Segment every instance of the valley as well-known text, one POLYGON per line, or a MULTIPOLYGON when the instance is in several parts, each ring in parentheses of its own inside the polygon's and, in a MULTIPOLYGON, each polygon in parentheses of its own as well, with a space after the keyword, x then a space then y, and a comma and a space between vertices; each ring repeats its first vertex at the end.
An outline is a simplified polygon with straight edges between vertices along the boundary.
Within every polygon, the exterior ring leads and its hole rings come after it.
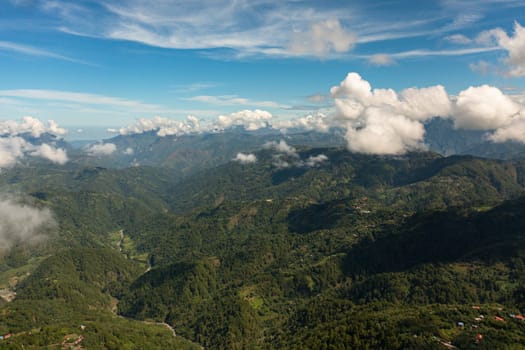
POLYGON ((82 335, 83 348, 133 348, 147 343, 146 348, 241 348, 401 348, 493 348, 494 344, 518 348, 523 340, 525 325, 521 320, 524 262, 525 163, 520 160, 503 161, 464 156, 445 157, 427 151, 398 156, 357 155, 337 147, 300 147, 293 155, 270 149, 256 151, 257 162, 247 164, 231 161, 195 172, 190 176, 177 176, 167 167, 106 168, 72 164, 68 170, 38 165, 22 165, 2 171, 0 181, 6 189, 16 187, 19 204, 51 209, 56 223, 48 228, 44 240, 33 243, 18 241, 2 256, 2 287, 12 299, 0 305, 0 334, 12 334, 0 346, 15 349, 23 343, 25 348, 59 347, 66 334, 82 335), (324 155, 323 162, 307 165, 305 160, 324 155), (296 165, 281 167, 275 159, 296 165))

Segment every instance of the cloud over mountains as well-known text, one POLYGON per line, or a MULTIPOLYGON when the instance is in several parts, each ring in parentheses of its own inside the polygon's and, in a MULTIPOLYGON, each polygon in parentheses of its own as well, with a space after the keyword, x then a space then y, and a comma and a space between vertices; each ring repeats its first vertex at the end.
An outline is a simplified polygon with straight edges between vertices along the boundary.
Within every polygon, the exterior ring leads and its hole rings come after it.
POLYGON ((56 122, 52 120, 50 120, 45 124, 36 118, 29 116, 24 116, 20 122, 15 121, 11 120, 0 121, 0 137, 4 137, 15 136, 25 134, 29 134, 34 137, 40 137, 43 133, 48 133, 52 134, 56 136, 62 136, 66 134, 66 129, 60 128, 56 122))
POLYGON ((270 150, 275 152, 272 157, 273 159, 273 166, 279 169, 290 168, 290 167, 309 168, 316 167, 329 160, 325 154, 319 154, 314 156, 310 156, 305 160, 301 159, 300 155, 297 151, 295 147, 287 144, 285 140, 280 140, 279 142, 273 141, 266 142, 263 146, 264 149, 270 150))
POLYGON ((85 148, 85 152, 90 156, 108 156, 116 152, 117 148, 115 144, 113 143, 97 143, 89 146, 85 148))
POLYGON ((12 198, 6 198, 0 198, 0 250, 8 249, 14 245, 20 243, 34 243, 46 238, 46 233, 55 227, 56 223, 50 210, 37 208, 20 202, 12 198))
POLYGON ((119 129, 119 134, 124 135, 139 134, 152 131, 156 131, 157 135, 161 137, 165 136, 186 134, 200 131, 200 124, 198 118, 194 116, 188 116, 186 121, 181 121, 157 116, 153 118, 149 119, 142 118, 138 120, 132 125, 119 129))
POLYGON ((47 159, 54 163, 62 165, 68 162, 68 158, 67 154, 65 150, 60 148, 56 148, 47 144, 43 144, 35 147, 37 148, 34 151, 30 153, 30 155, 39 157, 47 159))
POLYGON ((456 128, 461 129, 488 131, 487 138, 495 142, 514 141, 525 142, 525 106, 495 87, 484 85, 476 87, 470 87, 460 92, 457 97, 449 96, 443 86, 439 85, 423 88, 409 88, 398 93, 391 89, 372 89, 370 83, 362 78, 358 73, 352 72, 337 86, 332 87, 331 91, 336 109, 334 122, 347 129, 346 137, 350 151, 378 154, 400 154, 408 151, 425 148, 423 122, 434 117, 452 118, 456 128))
POLYGON ((243 164, 248 164, 257 162, 257 158, 255 154, 247 154, 240 152, 241 153, 237 153, 236 157, 232 160, 243 164))
POLYGON ((273 117, 271 113, 261 110, 241 110, 243 111, 236 112, 229 115, 222 115, 218 116, 214 124, 217 129, 222 130, 229 128, 233 126, 243 126, 247 130, 252 131, 264 128, 270 125, 270 122, 273 117))
POLYGON ((14 166, 19 161, 27 156, 38 157, 46 159, 57 164, 64 164, 69 160, 65 149, 59 148, 54 143, 43 143, 35 145, 23 138, 29 136, 37 139, 46 133, 56 137, 60 137, 67 133, 65 129, 59 127, 57 123, 51 120, 45 124, 39 120, 30 116, 26 116, 19 122, 12 120, 0 121, 0 169, 14 166))
MULTIPOLYGON (((268 111, 260 110, 244 110, 226 115, 219 115, 216 119, 201 124, 196 117, 191 116, 185 121, 177 121, 158 117, 151 119, 141 119, 134 125, 119 130, 123 135, 156 130, 158 136, 177 135, 204 132, 221 132, 230 128, 239 126, 249 131, 253 131, 264 128, 272 128, 284 132, 288 129, 314 130, 320 132, 327 132, 332 128, 344 128, 349 151, 376 154, 400 154, 414 150, 426 149, 424 122, 436 117, 452 119, 457 129, 476 130, 487 131, 486 139, 495 142, 516 141, 525 143, 525 105, 518 101, 515 96, 505 94, 497 87, 486 85, 468 87, 456 96, 449 95, 442 84, 421 88, 411 87, 398 92, 390 88, 375 88, 357 72, 350 72, 340 84, 332 87, 329 91, 333 101, 333 110, 327 114, 317 113, 286 120, 277 118, 268 111)), ((275 142, 264 146, 277 150, 284 147, 283 143, 275 142)))

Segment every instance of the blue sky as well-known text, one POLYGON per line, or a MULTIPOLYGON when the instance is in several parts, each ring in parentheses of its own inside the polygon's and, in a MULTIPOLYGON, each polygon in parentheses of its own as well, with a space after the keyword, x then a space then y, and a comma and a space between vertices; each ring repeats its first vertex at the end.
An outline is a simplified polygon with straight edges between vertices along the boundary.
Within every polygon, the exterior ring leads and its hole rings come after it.
POLYGON ((53 119, 61 125, 119 127, 128 125, 140 118, 160 117, 181 120, 190 115, 207 120, 243 110, 265 110, 281 120, 321 112, 329 114, 335 107, 329 88, 340 84, 349 72, 357 72, 374 87, 400 90, 412 87, 443 85, 449 95, 455 95, 471 86, 490 84, 509 94, 521 95, 525 87, 525 35, 519 36, 518 31, 525 22, 525 2, 512 0, 358 1, 213 1, 78 0, 4 0, 0 6, 0 120, 17 119, 29 115, 42 120, 53 119))

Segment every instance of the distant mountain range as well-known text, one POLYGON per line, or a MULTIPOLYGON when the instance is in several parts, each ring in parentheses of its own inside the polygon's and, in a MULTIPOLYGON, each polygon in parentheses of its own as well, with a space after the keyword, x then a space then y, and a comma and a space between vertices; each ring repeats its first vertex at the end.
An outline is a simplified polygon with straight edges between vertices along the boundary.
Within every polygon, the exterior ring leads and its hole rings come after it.
MULTIPOLYGON (((238 152, 249 153, 259 150, 266 142, 283 140, 293 146, 324 147, 345 147, 346 143, 343 129, 333 129, 327 133, 299 130, 290 130, 284 134, 277 130, 269 128, 253 131, 248 131, 238 127, 219 132, 160 137, 153 131, 138 134, 120 135, 103 141, 103 143, 113 143, 116 147, 115 152, 110 155, 86 157, 84 150, 89 144, 77 144, 67 146, 71 159, 82 164, 110 167, 123 167, 140 165, 172 168, 182 175, 187 175, 199 170, 213 167, 233 159, 238 152)), ((445 156, 454 155, 472 155, 480 157, 496 159, 525 159, 525 145, 515 142, 495 143, 486 139, 485 132, 455 129, 450 119, 434 118, 425 125, 426 132, 425 139, 428 150, 445 156)))
POLYGON ((431 151, 447 156, 452 155, 472 155, 480 157, 496 159, 521 159, 525 158, 525 144, 514 142, 495 143, 486 139, 486 132, 457 129, 453 128, 453 121, 449 119, 434 118, 425 125, 426 134, 425 139, 426 143, 431 151))
MULTIPOLYGON (((123 168, 131 166, 148 166, 172 168, 175 175, 184 176, 228 162, 241 152, 247 154, 260 150, 268 142, 278 142, 282 140, 292 146, 315 147, 346 147, 346 141, 343 129, 333 129, 326 133, 296 129, 283 133, 278 130, 267 128, 249 132, 240 126, 220 132, 211 132, 183 135, 159 136, 153 131, 138 134, 122 135, 96 142, 80 142, 69 143, 50 134, 44 134, 37 138, 28 134, 20 135, 33 145, 49 143, 57 147, 66 149, 71 162, 77 165, 88 166, 98 166, 110 168, 123 168), (88 153, 90 146, 110 144, 116 145, 110 153, 88 153)), ((425 140, 428 150, 445 156, 456 155, 471 155, 486 158, 505 160, 525 158, 525 144, 514 142, 495 143, 487 140, 484 132, 455 129, 450 119, 434 118, 425 124, 426 131, 425 140)), ((32 161, 42 163, 46 161, 40 159, 32 161)))

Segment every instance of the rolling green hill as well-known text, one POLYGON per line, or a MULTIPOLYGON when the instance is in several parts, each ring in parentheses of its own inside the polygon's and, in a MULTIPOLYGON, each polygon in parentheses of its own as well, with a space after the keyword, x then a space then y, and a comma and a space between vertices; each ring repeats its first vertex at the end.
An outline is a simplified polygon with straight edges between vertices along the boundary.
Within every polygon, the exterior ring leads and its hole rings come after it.
POLYGON ((295 198, 304 202, 322 202, 366 196, 372 201, 376 201, 406 209, 442 209, 453 206, 472 206, 478 203, 495 203, 524 194, 524 162, 491 160, 464 156, 443 157, 433 153, 416 153, 400 157, 387 157, 352 154, 342 149, 305 149, 299 153, 302 159, 323 154, 327 156, 328 160, 315 167, 293 166, 284 169, 274 166, 274 153, 267 151, 257 152, 258 164, 245 164, 231 163, 218 167, 212 171, 204 171, 189 178, 184 179, 174 185, 170 191, 172 209, 178 212, 186 212, 192 209, 207 206, 212 206, 223 201, 247 201, 269 199, 295 198))
POLYGON ((257 163, 247 164, 232 162, 182 178, 167 168, 138 167, 117 169, 71 165, 65 168, 23 165, 0 173, 0 186, 16 194, 23 205, 52 209, 56 224, 43 242, 31 245, 19 242, 1 256, 0 286, 17 292, 15 300, 0 304, 0 331, 16 335, 0 344, 9 348, 60 347, 65 338, 77 339, 82 335, 85 348, 195 348, 193 342, 210 349, 346 349, 441 349, 450 344, 461 349, 519 348, 525 341, 525 323, 511 316, 525 312, 525 235, 523 217, 525 206, 525 162, 502 161, 463 156, 444 157, 427 151, 394 158, 353 154, 339 148, 299 148, 297 155, 279 155, 270 149, 257 152, 257 163), (322 154, 328 158, 314 164, 307 161, 322 154), (483 334, 483 341, 475 341, 478 333, 483 334), (163 323, 173 327, 177 337, 163 323))
POLYGON ((29 349, 50 348, 61 348, 79 339, 83 347, 97 349, 141 349, 145 348, 152 349, 178 348, 183 349, 200 349, 200 347, 180 337, 176 337, 164 325, 121 319, 114 314, 116 296, 142 272, 140 268, 117 252, 101 248, 75 248, 60 251, 44 260, 31 275, 18 285, 16 299, 0 310, 0 334, 12 333, 12 337, 0 343, 0 348, 15 349, 22 347, 29 349))

